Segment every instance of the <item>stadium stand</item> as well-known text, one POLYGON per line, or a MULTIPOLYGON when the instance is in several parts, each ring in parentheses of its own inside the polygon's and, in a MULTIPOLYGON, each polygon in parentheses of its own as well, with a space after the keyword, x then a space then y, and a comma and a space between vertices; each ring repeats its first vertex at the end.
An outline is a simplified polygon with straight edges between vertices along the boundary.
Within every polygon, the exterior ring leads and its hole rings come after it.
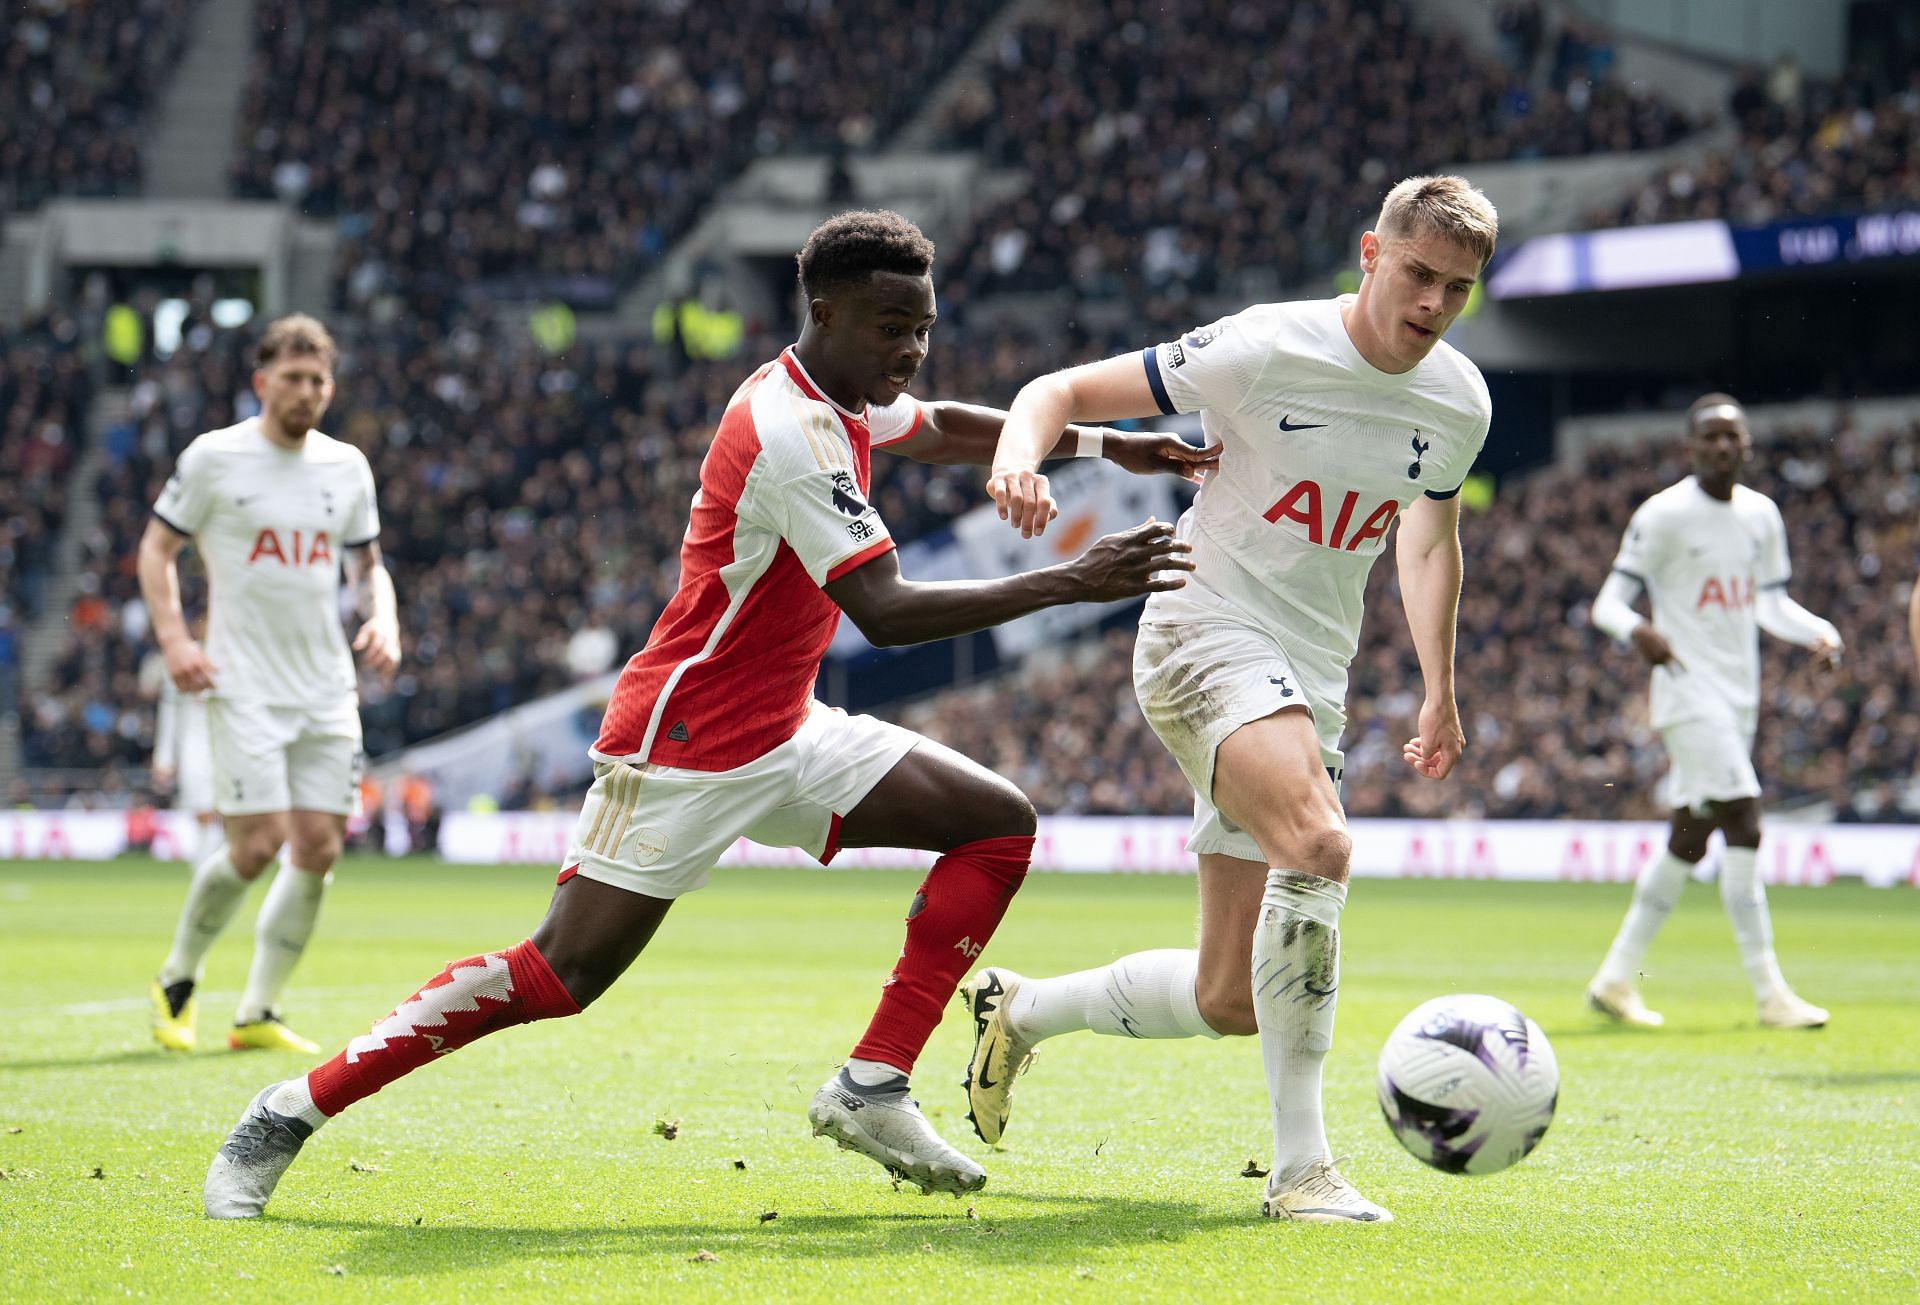
POLYGON ((604 298, 652 262, 734 172, 754 156, 797 148, 864 147, 900 124, 935 73, 957 54, 996 5, 988 0, 850 0, 830 5, 796 5, 780 0, 642 5, 603 0, 558 7, 528 0, 455 10, 424 0, 370 6, 351 0, 262 0, 258 7, 255 65, 244 104, 234 187, 244 197, 280 197, 311 215, 337 217, 342 235, 339 302, 359 309, 388 294, 406 299, 409 313, 433 312, 432 301, 492 285, 517 298, 533 288, 575 299, 604 298))
POLYGON ((80 0, 26 0, 8 7, 7 21, 0 27, 0 210, 35 208, 49 198, 107 196, 133 193, 141 181, 140 141, 142 116, 182 49, 191 0, 138 0, 134 3, 101 4, 80 0))
POLYGON ((1739 133, 1732 148, 1715 151, 1698 164, 1680 164, 1661 169, 1616 207, 1593 215, 1593 225, 1608 226, 1719 218, 1738 224, 1761 224, 1779 219, 1832 212, 1869 211, 1920 204, 1920 70, 1892 93, 1880 94, 1858 73, 1837 79, 1804 79, 1787 61, 1768 76, 1751 70, 1735 89, 1728 109, 1739 133))
POLYGON ((1385 184, 1442 160, 1470 162, 1647 149, 1671 143, 1702 124, 1656 97, 1632 93, 1609 78, 1610 47, 1577 23, 1563 28, 1551 59, 1523 71, 1473 53, 1449 29, 1414 23, 1409 7, 1394 2, 1257 5, 1215 0, 1179 6, 1130 0, 1106 7, 1058 5, 1005 39, 985 93, 964 98, 948 118, 948 141, 1030 174, 1017 195, 977 215, 946 273, 972 296, 1070 288, 1081 297, 1144 300, 1174 292, 1260 296, 1345 262, 1356 226, 1375 210, 1385 184))

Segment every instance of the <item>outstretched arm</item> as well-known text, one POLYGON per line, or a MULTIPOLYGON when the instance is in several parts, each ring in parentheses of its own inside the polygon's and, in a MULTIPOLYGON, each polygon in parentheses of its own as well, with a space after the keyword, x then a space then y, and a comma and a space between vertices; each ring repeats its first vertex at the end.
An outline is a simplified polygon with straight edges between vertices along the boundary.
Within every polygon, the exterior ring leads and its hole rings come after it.
MULTIPOLYGON (((1105 421, 1152 416, 1162 413, 1138 354, 1127 354, 1049 374, 1032 381, 1019 392, 1007 415, 993 460, 988 486, 1001 515, 1027 538, 1042 533, 1056 511, 1039 465, 1057 445, 1069 423, 1077 421, 1105 421)), ((1211 462, 1218 450, 1202 450, 1201 454, 1211 462)))
POLYGON ((823 591, 851 618, 864 636, 876 646, 895 646, 945 639, 995 626, 1047 607, 1078 602, 1106 602, 1180 587, 1192 565, 1189 543, 1174 538, 1171 524, 1151 520, 1130 530, 1106 536, 1073 561, 994 580, 912 582, 900 576, 897 554, 890 549, 823 587, 823 591))
MULTIPOLYGON (((1131 432, 1100 426, 1066 425, 1044 454, 1046 460, 1086 456, 1100 456, 1135 474, 1170 474, 1195 481, 1218 464, 1218 448, 1199 449, 1173 434, 1157 432, 1131 432)), ((948 401, 922 405, 923 422, 911 437, 881 447, 924 463, 946 465, 992 465, 1009 414, 997 409, 948 401)))
POLYGON ((1424 680, 1424 700, 1419 719, 1419 734, 1406 744, 1403 756, 1416 771, 1430 779, 1445 779, 1466 747, 1455 698, 1454 661, 1458 605, 1463 566, 1458 530, 1460 503, 1457 495, 1444 499, 1418 497, 1402 516, 1396 546, 1396 559, 1404 609, 1424 680))

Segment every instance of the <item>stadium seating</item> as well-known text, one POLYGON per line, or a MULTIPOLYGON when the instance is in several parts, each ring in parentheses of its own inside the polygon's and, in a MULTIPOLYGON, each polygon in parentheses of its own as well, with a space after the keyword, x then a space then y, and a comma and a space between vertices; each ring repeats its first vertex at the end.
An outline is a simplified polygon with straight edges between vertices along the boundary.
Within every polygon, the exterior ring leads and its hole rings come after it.
POLYGON ((342 236, 340 302, 359 308, 391 292, 422 312, 427 300, 496 285, 512 296, 603 297, 645 267, 691 222, 721 184, 754 156, 795 148, 861 147, 899 127, 928 83, 996 6, 987 0, 848 0, 830 5, 794 5, 781 0, 645 5, 596 0, 561 7, 525 0, 452 11, 428 0, 366 5, 354 0, 264 0, 258 5, 255 65, 244 103, 235 187, 241 195, 283 197, 311 214, 337 217, 342 236))
POLYGON ((135 3, 91 3, 87 0, 35 0, 31 4, 9 5, 5 23, 0 25, 0 210, 36 208, 48 198, 121 195, 136 191, 141 177, 140 140, 144 112, 181 52, 190 0, 139 0, 135 3))
POLYGON ((1562 42, 1539 78, 1475 54, 1447 29, 1413 23, 1410 6, 1392 3, 1252 5, 1216 0, 1177 6, 1130 0, 1115 6, 1056 6, 1003 41, 988 94, 965 99, 948 120, 948 139, 1031 175, 1017 195, 979 215, 947 269, 973 296, 1070 288, 1081 297, 1147 300, 1170 293, 1260 295, 1291 287, 1350 258, 1352 238, 1394 179, 1438 164, 1644 149, 1669 144, 1700 124, 1656 97, 1632 93, 1609 78, 1607 46, 1591 36, 1562 42))

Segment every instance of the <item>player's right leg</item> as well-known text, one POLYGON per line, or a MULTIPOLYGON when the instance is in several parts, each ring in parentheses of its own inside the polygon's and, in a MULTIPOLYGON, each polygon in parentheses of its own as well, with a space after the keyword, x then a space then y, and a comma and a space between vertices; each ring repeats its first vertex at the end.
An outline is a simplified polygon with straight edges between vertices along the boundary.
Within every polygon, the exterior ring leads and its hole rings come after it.
POLYGON ((194 991, 201 977, 206 954, 234 914, 249 885, 270 861, 287 835, 284 813, 267 812, 229 816, 224 841, 196 867, 176 928, 171 948, 150 987, 153 1037, 162 1046, 171 1050, 192 1050, 196 1044, 194 991))
POLYGON ((1748 797, 1713 803, 1713 813, 1727 841, 1720 873, 1721 897, 1755 997, 1760 1024, 1768 1028, 1801 1029, 1825 1027, 1829 1012, 1802 999, 1788 986, 1775 955, 1770 912, 1758 864, 1758 849, 1761 835, 1758 797, 1748 797))
POLYGON ((532 937, 514 947, 456 960, 364 1034, 307 1075, 270 1085, 255 1097, 213 1160, 204 1185, 204 1204, 209 1218, 257 1217, 306 1140, 329 1119, 416 1069, 500 1029, 538 1020, 576 1014, 606 990, 644 948, 672 903, 569 874, 557 888, 546 917, 532 937))
POLYGON ((1637 984, 1646 951, 1675 907, 1695 866, 1702 859, 1715 824, 1711 816, 1702 816, 1683 806, 1673 810, 1667 848, 1641 869, 1627 913, 1598 971, 1586 988, 1589 1007, 1621 1023, 1650 1028, 1662 1026, 1665 1017, 1646 1007, 1637 984))

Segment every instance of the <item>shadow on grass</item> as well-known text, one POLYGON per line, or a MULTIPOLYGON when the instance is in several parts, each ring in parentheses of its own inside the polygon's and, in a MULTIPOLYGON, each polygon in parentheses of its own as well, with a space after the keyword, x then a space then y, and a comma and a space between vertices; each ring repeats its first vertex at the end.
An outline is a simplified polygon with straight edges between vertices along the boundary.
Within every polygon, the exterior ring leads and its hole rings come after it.
POLYGON ((607 1256, 692 1258, 702 1250, 727 1260, 729 1253, 804 1261, 952 1253, 1003 1256, 1016 1251, 1023 1263, 1069 1261, 1092 1250, 1146 1243, 1175 1243, 1226 1227, 1245 1227, 1259 1221, 1251 1204, 1229 1211, 1210 1211, 1190 1202, 1008 1193, 971 1220, 958 1202, 891 1213, 787 1212, 765 1223, 665 1220, 610 1227, 445 1226, 268 1216, 268 1221, 325 1233, 360 1234, 339 1256, 349 1273, 403 1277, 461 1271, 524 1260, 607 1256))
POLYGON ((1831 1089, 1858 1089, 1920 1085, 1920 1070, 1902 1071, 1846 1071, 1781 1073, 1773 1076, 1776 1081, 1804 1087, 1831 1089))
MULTIPOLYGON (((93 1055, 36 1059, 0 1059, 0 1075, 17 1072, 76 1069, 140 1063, 155 1065, 174 1064, 184 1066, 204 1062, 208 1053, 188 1054, 167 1051, 155 1046, 139 1048, 93 1055)), ((223 1048, 219 1055, 238 1054, 228 1052, 223 1048)))
POLYGON ((1602 1022, 1596 1020, 1586 1024, 1542 1028, 1555 1043, 1570 1039, 1597 1038, 1646 1039, 1650 1041, 1680 1037, 1713 1037, 1756 1033, 1761 1031, 1756 1023, 1739 1023, 1682 1025, 1668 1024, 1659 1028, 1646 1028, 1612 1021, 1602 1022))

